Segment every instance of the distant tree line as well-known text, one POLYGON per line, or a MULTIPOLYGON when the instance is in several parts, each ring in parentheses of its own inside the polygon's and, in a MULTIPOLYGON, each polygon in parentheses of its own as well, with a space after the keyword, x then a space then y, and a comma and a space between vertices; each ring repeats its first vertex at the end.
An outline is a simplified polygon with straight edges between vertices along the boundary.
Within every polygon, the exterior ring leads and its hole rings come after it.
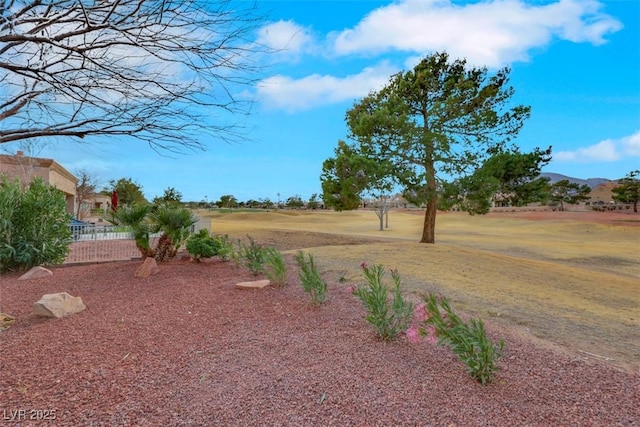
MULTIPOLYGON (((142 186, 130 178, 121 178, 117 180, 110 180, 108 185, 101 190, 101 195, 110 196, 115 190, 121 205, 182 205, 192 208, 220 208, 229 209, 240 208, 263 209, 275 209, 279 208, 298 209, 302 208, 317 209, 323 207, 323 203, 318 193, 312 194, 310 198, 305 200, 299 195, 293 195, 280 202, 273 201, 268 198, 250 199, 243 201, 231 194, 222 195, 217 201, 210 201, 206 198, 199 201, 184 201, 182 193, 173 187, 167 187, 164 191, 163 195, 155 197, 150 201, 145 197, 142 186)), ((84 172, 77 191, 86 192, 87 183, 96 181, 88 173, 84 172)), ((91 197, 83 195, 84 201, 91 197)), ((95 184, 88 187, 95 190, 95 184)))
MULTIPOLYGON (((250 199, 243 201, 230 194, 223 195, 217 200, 183 201, 182 193, 173 187, 167 187, 162 196, 156 196, 149 202, 144 195, 142 186, 130 178, 111 180, 101 193, 107 197, 116 191, 121 205, 146 205, 179 204, 190 208, 255 209, 312 209, 331 208, 337 211, 352 210, 366 207, 375 209, 382 227, 382 219, 399 199, 404 201, 403 207, 411 204, 402 193, 395 193, 392 183, 381 174, 385 167, 363 158, 343 141, 339 141, 334 157, 324 161, 321 179, 323 194, 314 193, 306 201, 299 195, 293 195, 278 203, 268 198, 250 199)), ((551 160, 551 148, 544 150, 537 149, 530 153, 501 153, 491 157, 471 175, 448 182, 444 181, 438 184, 438 209, 442 211, 459 210, 474 214, 487 214, 495 201, 507 206, 520 207, 536 203, 564 210, 567 204, 575 204, 589 200, 590 186, 563 180, 551 183, 549 178, 540 177, 540 169, 551 160)), ((640 195, 640 171, 636 170, 618 181, 619 186, 612 188, 613 198, 616 202, 633 205, 636 213, 640 195)), ((94 179, 85 170, 79 183, 83 190, 95 188, 94 179)), ((83 195, 85 201, 90 195, 83 195)))

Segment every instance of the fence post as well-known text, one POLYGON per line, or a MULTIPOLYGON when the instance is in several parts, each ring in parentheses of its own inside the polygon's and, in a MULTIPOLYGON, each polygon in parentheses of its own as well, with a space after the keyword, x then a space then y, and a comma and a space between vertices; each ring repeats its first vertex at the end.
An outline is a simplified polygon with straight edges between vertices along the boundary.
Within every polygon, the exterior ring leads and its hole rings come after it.
POLYGON ((94 251, 94 261, 98 261, 98 246, 97 231, 97 227, 94 227, 93 230, 94 251))

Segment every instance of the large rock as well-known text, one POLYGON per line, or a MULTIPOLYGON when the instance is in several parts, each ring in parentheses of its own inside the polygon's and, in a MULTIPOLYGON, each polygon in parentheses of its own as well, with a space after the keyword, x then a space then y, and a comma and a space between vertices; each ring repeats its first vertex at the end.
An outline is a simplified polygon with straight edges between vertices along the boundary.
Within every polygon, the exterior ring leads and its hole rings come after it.
POLYGON ((86 308, 80 297, 74 297, 65 292, 60 293, 43 295, 42 298, 33 305, 33 310, 36 315, 47 317, 59 318, 80 312, 86 308))
POLYGON ((20 276, 18 280, 26 280, 35 279, 39 278, 52 276, 54 274, 49 270, 41 266, 37 266, 32 268, 21 276, 20 276))
POLYGON ((135 273, 135 277, 142 278, 148 278, 149 276, 157 274, 159 272, 159 268, 156 261, 153 257, 146 257, 142 265, 137 269, 135 273))
POLYGON ((3 330, 7 329, 15 323, 15 317, 5 313, 0 313, 0 331, 3 330))
POLYGON ((260 289, 268 286, 271 284, 270 280, 261 280, 235 283, 235 287, 238 289, 260 289))

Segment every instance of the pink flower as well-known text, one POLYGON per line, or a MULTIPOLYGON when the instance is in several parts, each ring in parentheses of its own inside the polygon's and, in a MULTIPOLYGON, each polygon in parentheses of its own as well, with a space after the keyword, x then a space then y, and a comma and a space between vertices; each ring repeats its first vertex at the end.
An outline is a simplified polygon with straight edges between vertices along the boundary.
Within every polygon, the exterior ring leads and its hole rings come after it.
POLYGON ((436 336, 436 331, 434 326, 433 325, 429 325, 426 329, 427 341, 428 343, 433 344, 437 344, 438 340, 436 336))
POLYGON ((414 308, 414 319, 419 322, 421 322, 426 321, 429 317, 429 316, 426 309, 426 305, 423 303, 421 303, 414 308))
POLYGON ((416 325, 412 325, 405 331, 406 335, 409 342, 413 344, 419 342, 419 330, 417 326, 416 325))
POLYGON ((354 293, 356 292, 357 288, 355 285, 352 285, 347 287, 347 291, 348 291, 353 294, 354 293))
POLYGON ((360 263, 360 267, 363 269, 366 269, 367 267, 367 265, 365 261, 363 261, 360 263))

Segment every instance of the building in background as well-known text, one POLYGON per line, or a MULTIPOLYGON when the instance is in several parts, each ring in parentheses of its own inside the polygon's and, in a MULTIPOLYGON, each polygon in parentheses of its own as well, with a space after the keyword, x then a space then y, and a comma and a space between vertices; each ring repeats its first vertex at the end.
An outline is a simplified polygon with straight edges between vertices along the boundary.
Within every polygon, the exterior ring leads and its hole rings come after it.
POLYGON ((39 177, 43 179, 45 183, 56 188, 64 193, 66 200, 67 211, 72 214, 75 214, 76 196, 76 187, 78 182, 78 178, 52 159, 41 158, 25 156, 22 151, 18 151, 15 155, 0 155, 0 174, 5 174, 11 179, 17 178, 25 185, 31 182, 35 177, 39 177))
POLYGON ((103 218, 111 208, 111 201, 109 196, 99 193, 94 193, 92 196, 82 202, 77 212, 78 213, 77 217, 81 220, 86 220, 93 223, 96 222, 102 222, 103 218))

